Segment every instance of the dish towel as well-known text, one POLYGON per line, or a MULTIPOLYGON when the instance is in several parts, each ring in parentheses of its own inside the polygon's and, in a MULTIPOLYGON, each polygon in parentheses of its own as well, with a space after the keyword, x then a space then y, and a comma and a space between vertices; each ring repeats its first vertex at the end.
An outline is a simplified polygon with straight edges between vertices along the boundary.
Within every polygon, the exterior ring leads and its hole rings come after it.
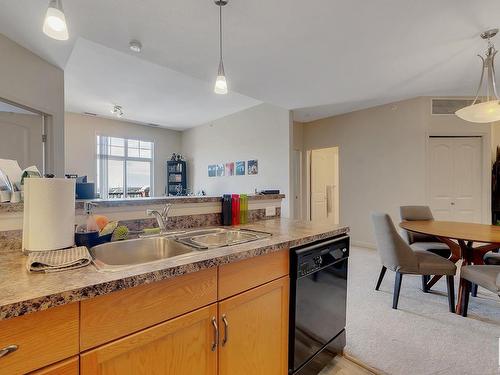
POLYGON ((27 269, 31 272, 55 272, 84 267, 90 264, 92 260, 92 258, 86 246, 81 246, 79 247, 73 247, 68 249, 37 252, 32 252, 28 254, 27 269))

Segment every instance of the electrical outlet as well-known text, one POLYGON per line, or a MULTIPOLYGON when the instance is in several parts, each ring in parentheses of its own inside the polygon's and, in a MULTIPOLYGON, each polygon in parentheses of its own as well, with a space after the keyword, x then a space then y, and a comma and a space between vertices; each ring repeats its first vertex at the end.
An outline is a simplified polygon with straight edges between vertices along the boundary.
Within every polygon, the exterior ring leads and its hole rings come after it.
POLYGON ((276 207, 266 207, 266 217, 275 216, 276 216, 276 207))

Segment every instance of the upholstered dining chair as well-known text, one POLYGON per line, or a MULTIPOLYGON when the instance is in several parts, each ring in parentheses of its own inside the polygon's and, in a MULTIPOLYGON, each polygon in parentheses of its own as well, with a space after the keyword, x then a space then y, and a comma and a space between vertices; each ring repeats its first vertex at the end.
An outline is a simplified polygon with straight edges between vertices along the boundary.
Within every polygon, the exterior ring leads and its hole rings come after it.
MULTIPOLYGON (((435 237, 430 235, 415 233, 403 230, 407 241, 413 250, 426 250, 448 259, 450 257, 451 253, 450 247, 435 237)), ((419 221, 434 220, 433 214, 428 206, 419 206, 416 205, 412 206, 401 206, 400 211, 401 221, 419 221)))
POLYGON ((478 285, 496 294, 500 297, 500 265, 469 265, 467 266, 462 266, 460 273, 460 294, 461 292, 460 311, 462 316, 466 317, 469 303, 469 295, 471 290, 472 284, 478 285))
MULTIPOLYGON (((495 265, 500 266, 500 253, 496 252, 499 250, 489 252, 484 255, 483 260, 485 265, 495 265)), ((471 294, 473 297, 477 297, 478 288, 478 284, 472 284, 471 289, 471 294)))
MULTIPOLYGON (((441 256, 454 262, 458 260, 451 257, 452 253, 449 244, 444 243, 434 236, 430 235, 411 232, 406 230, 402 230, 405 239, 413 250, 425 250, 441 256)), ((400 206, 400 216, 402 221, 418 221, 435 220, 429 206, 417 205, 410 205, 408 206, 400 206)), ((434 278, 432 283, 429 287, 430 275, 422 275, 422 289, 424 292, 428 292, 433 284, 438 281, 438 277, 434 278)))
POLYGON ((396 273, 393 298, 393 309, 397 309, 403 274, 420 275, 441 275, 446 276, 447 282, 448 299, 450 312, 455 312, 454 280, 454 276, 456 272, 456 265, 452 262, 442 257, 428 251, 422 250, 413 250, 403 239, 398 233, 389 215, 384 213, 372 213, 371 217, 374 229, 377 248, 382 262, 382 268, 375 289, 378 290, 388 268, 396 273))

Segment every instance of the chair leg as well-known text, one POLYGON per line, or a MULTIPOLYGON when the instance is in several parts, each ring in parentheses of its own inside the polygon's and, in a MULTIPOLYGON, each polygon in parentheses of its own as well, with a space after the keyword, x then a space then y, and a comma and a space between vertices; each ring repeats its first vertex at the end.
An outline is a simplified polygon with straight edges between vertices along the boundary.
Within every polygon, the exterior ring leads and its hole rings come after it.
POLYGON ((473 297, 477 297, 478 287, 478 285, 473 283, 472 282, 471 292, 471 296, 473 297))
POLYGON ((400 291, 402 280, 403 274, 399 273, 401 272, 396 272, 394 289, 393 300, 393 309, 397 309, 400 291))
POLYGON ((454 281, 454 276, 450 275, 448 275, 447 277, 446 275, 447 283, 447 290, 448 294, 449 310, 450 312, 455 313, 455 300, 454 281))
POLYGON ((469 296, 471 287, 471 283, 465 279, 461 279, 460 281, 462 289, 461 304, 460 308, 461 314, 464 317, 468 316, 467 315, 468 306, 469 300, 469 296))
POLYGON ((422 289, 424 293, 428 293, 429 289, 428 290, 427 284, 429 280, 430 277, 427 275, 422 275, 422 289))
POLYGON ((375 290, 377 290, 378 291, 385 274, 387 269, 385 266, 382 266, 378 280, 376 286, 375 290))

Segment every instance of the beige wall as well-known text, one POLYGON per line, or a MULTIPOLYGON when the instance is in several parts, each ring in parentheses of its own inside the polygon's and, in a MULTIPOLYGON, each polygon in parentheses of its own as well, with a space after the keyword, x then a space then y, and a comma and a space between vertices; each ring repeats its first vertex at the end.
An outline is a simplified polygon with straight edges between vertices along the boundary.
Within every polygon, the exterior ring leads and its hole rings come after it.
POLYGON ((47 172, 55 173, 60 176, 64 174, 64 74, 62 70, 50 64, 36 55, 0 34, 0 98, 29 107, 36 110, 50 115, 48 123, 48 133, 49 137, 47 145, 48 150, 47 159, 47 172))
POLYGON ((160 196, 164 195, 166 177, 165 176, 165 161, 170 159, 172 153, 179 153, 181 149, 181 132, 172 130, 150 127, 123 121, 102 118, 71 113, 66 113, 65 120, 65 145, 66 173, 75 173, 79 175, 88 175, 90 181, 95 182, 96 174, 96 138, 98 134, 118 137, 133 138, 149 141, 154 141, 154 196, 160 196))
POLYGON ((279 189, 287 196, 282 205, 282 215, 287 217, 289 212, 290 170, 290 144, 291 130, 290 111, 267 104, 262 104, 246 110, 224 117, 209 124, 184 131, 182 138, 182 150, 188 161, 188 184, 194 193, 202 189, 210 195, 220 195, 226 193, 252 193, 256 189, 279 189), (259 167, 258 175, 214 177, 208 177, 207 165, 230 162, 246 161, 257 158, 259 167))
POLYGON ((426 148, 429 135, 482 135, 485 143, 483 179, 484 191, 483 198, 483 212, 486 222, 489 217, 489 175, 491 143, 491 126, 466 123, 455 116, 431 116, 430 107, 430 97, 420 97, 408 100, 332 117, 304 124, 303 133, 304 150, 335 146, 339 146, 340 176, 340 222, 351 226, 353 242, 363 245, 374 246, 370 216, 370 211, 382 211, 390 213, 396 223, 399 218, 399 206, 407 204, 427 204, 426 162, 426 148))

